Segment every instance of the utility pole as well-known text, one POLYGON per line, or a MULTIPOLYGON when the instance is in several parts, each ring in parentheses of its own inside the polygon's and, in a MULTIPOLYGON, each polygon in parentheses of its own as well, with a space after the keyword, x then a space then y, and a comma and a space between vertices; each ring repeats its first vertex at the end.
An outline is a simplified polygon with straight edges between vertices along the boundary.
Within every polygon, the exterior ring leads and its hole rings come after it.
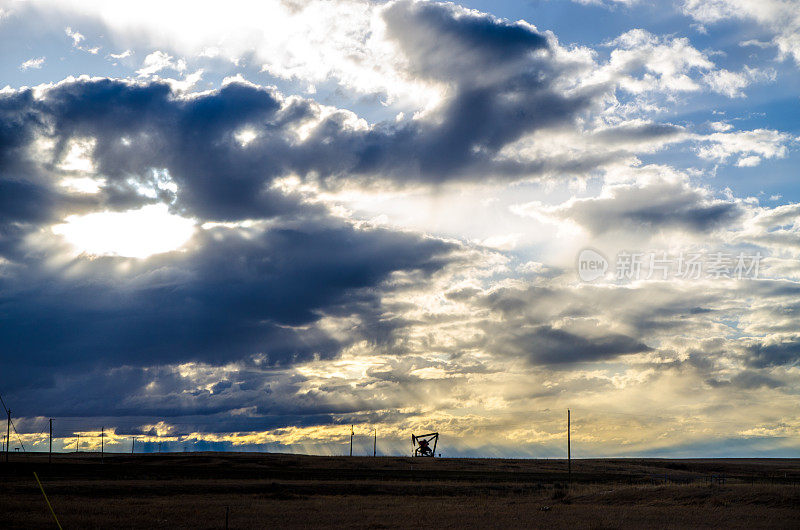
POLYGON ((104 459, 104 427, 101 427, 101 463, 103 463, 104 459))
POLYGON ((76 453, 80 452, 79 451, 80 441, 80 433, 75 433, 77 434, 76 445, 76 453))
POLYGON ((355 426, 351 425, 351 429, 350 446, 350 454, 351 458, 353 454, 353 443, 354 431, 354 427, 355 426))
POLYGON ((132 441, 131 454, 134 454, 135 442, 135 436, 132 436, 132 441))
POLYGON ((9 455, 10 435, 11 415, 11 411, 9 408, 7 411, 7 432, 5 450, 6 455, 5 456, 6 464, 9 460, 9 455))
POLYGON ((570 411, 568 408, 568 416, 567 435, 568 457, 568 479, 571 484, 571 452, 570 431, 570 427, 571 429, 570 422, 571 424, 570 417, 570 411))
POLYGON ((373 457, 376 457, 376 453, 377 435, 377 430, 375 427, 374 434, 374 438, 373 453, 373 457))
POLYGON ((52 430, 53 418, 49 419, 49 448, 48 463, 50 464, 52 461, 52 430))

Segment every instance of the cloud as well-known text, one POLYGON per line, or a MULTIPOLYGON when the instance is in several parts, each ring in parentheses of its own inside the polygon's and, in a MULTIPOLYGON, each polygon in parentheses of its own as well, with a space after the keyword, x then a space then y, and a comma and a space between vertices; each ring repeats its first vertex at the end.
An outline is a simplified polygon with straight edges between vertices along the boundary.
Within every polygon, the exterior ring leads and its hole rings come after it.
POLYGON ((737 165, 741 167, 752 167, 757 165, 764 159, 783 158, 787 155, 790 145, 798 140, 789 134, 769 129, 757 129, 749 131, 725 132, 717 132, 698 138, 700 145, 697 149, 698 155, 702 158, 726 163, 731 157, 738 155, 737 165))
POLYGON ((31 89, 3 96, 5 106, 38 117, 27 122, 33 132, 44 134, 43 120, 52 120, 60 157, 69 141, 92 139, 96 170, 107 179, 106 191, 146 184, 152 171, 166 169, 178 187, 176 209, 208 219, 229 220, 275 215, 291 210, 291 202, 272 186, 278 179, 295 175, 333 185, 339 180, 394 181, 398 184, 484 178, 487 173, 520 175, 541 170, 543 162, 496 159, 501 148, 530 132, 569 122, 591 101, 585 96, 564 96, 546 85, 530 86, 525 80, 531 73, 513 73, 514 81, 489 82, 489 86, 467 88, 434 117, 406 122, 385 122, 370 126, 348 111, 335 109, 242 82, 228 83, 220 90, 182 98, 165 82, 133 83, 128 81, 86 78, 70 80, 39 90, 42 97, 34 101, 31 89), (243 130, 254 136, 244 147, 238 139, 243 130))
MULTIPOLYGON (((750 83, 768 81, 764 70, 724 71, 688 40, 633 30, 614 40, 607 63, 588 47, 562 46, 551 32, 448 4, 400 1, 387 3, 325 2, 248 5, 236 2, 192 10, 176 3, 140 4, 134 7, 97 2, 86 15, 105 21, 118 49, 144 50, 139 79, 72 78, 36 88, 0 91, 0 343, 17 354, 0 360, 16 408, 35 427, 35 415, 86 415, 77 426, 117 425, 117 433, 174 434, 174 442, 302 448, 302 439, 335 450, 338 425, 370 422, 395 441, 416 427, 448 430, 454 453, 474 442, 496 452, 551 451, 563 428, 560 413, 567 399, 599 441, 584 440, 588 452, 654 451, 654 438, 683 448, 708 431, 707 416, 730 421, 731 435, 795 412, 798 294, 798 204, 762 208, 756 200, 720 193, 668 166, 645 165, 636 157, 690 141, 705 160, 748 166, 790 154, 794 138, 776 130, 737 131, 724 122, 709 124, 711 134, 699 134, 676 113, 666 122, 652 118, 683 95, 711 90, 739 98, 750 83), (636 241, 676 253, 696 245, 764 254, 762 279, 579 283, 572 250, 591 237, 600 243, 636 241), (547 224, 483 231, 468 242, 387 228, 392 220, 363 221, 338 198, 356 192, 384 206, 412 188, 442 218, 452 190, 483 194, 487 182, 545 179, 491 191, 497 207, 517 201, 516 213, 584 230, 554 232, 547 224), (180 220, 194 235, 179 248, 136 259, 73 246, 57 232, 67 217, 116 220, 155 209, 180 220), (309 84, 320 80, 403 107, 404 114, 374 123, 342 108, 250 83, 242 75, 226 79, 217 90, 195 90, 202 72, 189 68, 198 53, 264 66, 268 74, 309 84), (665 416, 629 419, 643 407, 665 416), (171 71, 184 73, 181 81, 155 78, 171 71), (536 249, 527 244, 525 231, 538 232, 536 249), (758 409, 771 402, 770 419, 758 409), (564 184, 578 176, 584 187, 564 184)), ((134 225, 133 235, 143 236, 160 228, 134 225)))
POLYGON ((747 370, 738 373, 729 380, 710 380, 706 382, 713 386, 722 386, 729 385, 743 389, 777 388, 782 387, 784 383, 769 376, 752 370, 747 370))
MULTIPOLYGON (((266 3, 262 20, 282 20, 276 31, 233 29, 227 15, 210 10, 192 10, 195 22, 208 31, 186 31, 187 37, 164 39, 159 23, 178 24, 170 7, 160 21, 143 28, 137 12, 121 7, 113 10, 89 3, 81 9, 101 19, 127 43, 144 38, 149 49, 162 48, 146 56, 137 74, 144 77, 171 69, 184 73, 192 57, 206 54, 212 48, 233 60, 250 53, 273 75, 315 83, 336 78, 343 88, 402 100, 418 111, 400 120, 375 123, 362 131, 336 131, 335 119, 350 123, 358 119, 307 100, 309 112, 329 118, 315 128, 313 115, 300 128, 327 135, 301 173, 389 179, 398 182, 441 182, 461 180, 553 178, 565 174, 579 177, 642 152, 653 152, 677 140, 681 133, 675 125, 655 123, 647 117, 661 97, 709 87, 731 96, 741 97, 747 84, 770 76, 747 67, 740 73, 717 69, 706 53, 695 49, 686 38, 660 37, 640 29, 631 30, 608 43, 615 47, 607 64, 598 63, 596 52, 588 48, 562 46, 554 35, 523 21, 513 22, 450 4, 401 0, 380 5, 352 2, 330 2, 299 7, 280 3, 266 3), (611 128, 630 124, 632 117, 650 127, 639 136, 627 134, 625 143, 612 150, 596 145, 599 138, 612 139, 611 128), (543 136, 565 136, 559 150, 539 149, 543 136), (342 160, 316 165, 318 157, 332 158, 335 152, 343 153, 342 160), (325 46, 308 46, 324 34, 325 46), (351 15, 347 27, 337 22, 351 15)), ((176 89, 191 90, 191 82, 174 82, 176 89)), ((230 6, 231 18, 242 7, 235 3, 230 6)))
POLYGON ((684 0, 683 5, 684 12, 695 19, 705 24, 711 24, 730 19, 748 20, 754 22, 772 35, 772 44, 777 47, 783 57, 791 56, 800 66, 800 14, 793 2, 780 0, 684 0))
POLYGON ((711 128, 715 131, 719 132, 723 132, 728 131, 735 127, 731 124, 726 122, 720 121, 710 123, 711 128))
POLYGON ((654 178, 646 178, 634 183, 607 184, 599 195, 589 198, 575 198, 555 206, 546 206, 539 203, 522 204, 514 207, 515 213, 560 221, 572 221, 591 234, 599 235, 611 232, 637 231, 652 234, 665 230, 675 230, 705 233, 720 228, 727 228, 744 215, 743 206, 726 198, 715 198, 709 190, 693 186, 678 175, 663 174, 654 178))
POLYGON ((80 44, 85 41, 85 36, 69 27, 68 26, 65 30, 66 35, 72 39, 72 46, 77 49, 83 51, 96 55, 99 52, 100 48, 99 46, 90 48, 80 44))
POLYGON ((715 92, 731 97, 744 97, 743 89, 755 82, 769 82, 775 79, 775 71, 746 67, 740 72, 732 72, 725 69, 718 69, 707 53, 692 46, 687 37, 658 36, 642 29, 633 29, 608 42, 606 46, 613 47, 608 63, 599 70, 597 75, 616 78, 621 89, 633 94, 663 93, 671 95, 701 91, 704 85, 715 92))
POLYGON ((689 75, 694 71, 707 71, 713 69, 714 65, 705 54, 691 46, 687 38, 678 38, 660 37, 641 29, 633 29, 621 35, 607 44, 616 48, 611 53, 608 69, 618 74, 624 75, 620 83, 622 89, 634 93, 656 90, 671 92, 688 92, 700 90, 698 82, 689 75), (641 78, 630 75, 642 71, 641 78))
POLYGON ((375 229, 359 229, 323 216, 265 229, 239 229, 217 228, 200 231, 186 251, 156 255, 144 260, 79 257, 69 264, 72 274, 55 275, 34 261, 17 257, 0 280, 0 299, 5 309, 0 340, 18 353, 4 362, 4 372, 16 374, 16 386, 31 384, 34 371, 38 382, 57 373, 121 366, 148 366, 201 361, 217 365, 261 357, 265 366, 287 366, 313 358, 331 358, 345 345, 317 325, 324 314, 356 318, 371 312, 380 295, 379 286, 396 271, 419 272, 423 278, 447 264, 454 247, 441 241, 375 229))
POLYGON ((498 354, 510 355, 516 358, 527 358, 531 363, 552 365, 591 362, 614 359, 622 355, 650 351, 649 347, 642 342, 631 337, 619 334, 603 334, 596 336, 583 336, 564 329, 556 329, 548 325, 531 328, 507 329, 507 335, 494 336, 489 347, 498 354))
POLYGON ((742 90, 754 82, 774 82, 776 78, 776 74, 774 70, 760 70, 752 68, 746 66, 742 72, 733 72, 723 69, 711 72, 705 76, 704 80, 713 91, 727 96, 731 98, 744 97, 744 94, 742 90))
MULTIPOLYGON (((165 69, 171 69, 180 72, 186 70, 186 62, 182 59, 175 60, 173 57, 162 51, 155 51, 146 56, 141 67, 136 73, 141 77, 146 77, 152 75, 165 69)), ((124 57, 123 53, 120 57, 124 57)))
POLYGON ((46 57, 37 57, 39 58, 34 58, 24 61, 19 67, 20 70, 41 69, 45 62, 46 57))
POLYGON ((134 52, 130 49, 126 49, 126 50, 120 53, 116 54, 112 53, 108 56, 114 59, 121 59, 126 58, 132 56, 134 52))
POLYGON ((224 5, 183 1, 166 3, 154 0, 146 0, 136 5, 112 5, 98 0, 39 1, 34 5, 18 7, 17 11, 29 10, 33 15, 47 21, 55 17, 62 25, 64 19, 84 21, 88 18, 104 26, 106 35, 134 49, 163 50, 169 45, 168 53, 187 60, 213 51, 214 55, 237 64, 245 58, 250 63, 281 79, 301 79, 318 84, 337 79, 346 89, 369 94, 379 93, 394 98, 411 98, 417 103, 426 99, 432 94, 428 87, 415 85, 402 78, 394 69, 394 50, 382 40, 381 5, 357 0, 317 0, 302 3, 273 0, 262 2, 256 6, 244 0, 231 0, 224 5))
POLYGON ((85 36, 69 27, 68 26, 65 30, 66 35, 72 39, 74 47, 78 47, 85 39, 85 36))
POLYGON ((785 365, 790 366, 796 365, 800 360, 800 341, 795 337, 786 340, 778 341, 771 341, 764 343, 756 344, 750 347, 748 353, 750 354, 749 363, 753 366, 762 368, 765 367, 785 365))
POLYGON ((444 180, 452 176, 475 177, 481 173, 526 172, 525 164, 496 158, 501 148, 534 131, 570 123, 591 106, 597 94, 591 90, 577 89, 569 94, 559 87, 561 77, 574 67, 568 63, 562 63, 549 39, 531 26, 523 23, 510 23, 445 4, 399 2, 389 6, 383 15, 387 25, 387 36, 396 42, 408 62, 407 68, 410 74, 430 81, 449 84, 452 95, 429 119, 403 123, 389 135, 374 134, 367 138, 366 152, 359 170, 389 172, 397 171, 433 180, 444 180))
POLYGON ((453 5, 417 2, 394 2, 381 13, 387 25, 387 37, 396 42, 408 61, 405 67, 411 74, 438 81, 450 82, 456 85, 493 83, 515 77, 517 68, 530 69, 535 66, 546 66, 549 61, 538 63, 531 60, 537 52, 547 52, 550 47, 547 37, 531 25, 523 22, 511 23, 486 14, 470 11, 453 5))
POLYGON ((31 385, 34 365, 40 382, 59 373, 204 362, 216 365, 256 358, 266 367, 286 366, 316 358, 332 358, 359 336, 357 332, 341 333, 322 321, 326 318, 374 322, 371 333, 392 329, 392 323, 380 324, 380 302, 395 275, 417 276, 420 282, 458 260, 460 245, 420 235, 358 225, 331 216, 325 208, 272 184, 307 153, 293 151, 296 135, 289 129, 314 115, 308 101, 285 100, 273 91, 237 83, 200 97, 182 98, 171 91, 168 84, 82 79, 33 90, 5 92, 0 96, 0 211, 0 269, 1 343, 14 346, 18 358, 3 361, 3 373, 16 373, 17 387, 31 385), (182 249, 139 259, 68 254, 63 241, 50 228, 71 214, 128 210, 146 204, 168 204, 197 221, 194 237, 182 249), (64 175, 95 180, 95 190, 76 190, 58 185, 64 175), (247 125, 258 126, 257 150, 240 144, 235 134, 247 125), (71 156, 89 158, 86 164, 68 165, 64 161, 71 156))

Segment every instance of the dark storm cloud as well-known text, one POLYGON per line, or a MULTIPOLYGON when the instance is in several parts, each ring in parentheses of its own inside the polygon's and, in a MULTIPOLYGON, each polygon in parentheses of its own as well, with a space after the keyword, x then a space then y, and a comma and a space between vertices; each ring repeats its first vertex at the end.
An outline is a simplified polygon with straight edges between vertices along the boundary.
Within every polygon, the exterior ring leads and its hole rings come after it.
POLYGON ((705 382, 713 387, 720 387, 731 386, 747 390, 753 389, 766 388, 773 389, 783 387, 784 383, 773 378, 755 371, 744 371, 735 375, 729 380, 724 380, 710 379, 705 382))
POLYGON ((748 359, 747 360, 749 365, 757 368, 780 366, 794 366, 800 362, 800 340, 794 339, 767 344, 754 344, 747 348, 748 359))
MULTIPOLYGON (((396 271, 423 281, 457 259, 458 245, 389 230, 355 228, 274 184, 288 175, 333 188, 342 184, 423 182, 529 176, 554 170, 585 171, 619 155, 607 151, 562 160, 499 158, 502 149, 532 133, 552 128, 571 129, 609 91, 609 87, 575 88, 572 74, 583 67, 559 58, 553 39, 524 23, 511 23, 444 4, 397 2, 383 12, 389 35, 407 62, 408 77, 446 86, 442 106, 419 119, 355 125, 352 113, 323 109, 313 100, 282 96, 277 90, 236 82, 214 91, 185 95, 165 83, 99 79, 68 80, 47 88, 0 93, 0 255, 9 261, 0 263, 0 373, 19 414, 171 417, 194 414, 183 430, 246 430, 254 427, 251 418, 232 417, 229 411, 247 408, 260 417, 257 428, 331 423, 333 415, 404 408, 412 394, 456 402, 451 386, 469 374, 500 370, 448 351, 454 362, 434 364, 408 353, 420 349, 405 335, 412 326, 441 324, 432 315, 428 322, 413 322, 399 309, 389 316, 383 298, 396 271), (67 263, 49 259, 61 249, 25 246, 24 239, 71 214, 110 209, 123 210, 154 202, 168 203, 173 210, 202 222, 256 220, 255 227, 201 229, 186 250, 140 260, 79 257, 67 263), (399 359, 395 365, 372 369, 355 386, 346 378, 309 385, 291 367, 316 358, 333 359, 345 348, 362 341, 399 359), (98 194, 71 193, 56 184, 68 172, 58 169, 73 140, 92 138, 91 159, 105 182, 98 194), (175 365, 203 362, 209 373, 177 374, 175 365), (333 330, 321 322, 325 316, 347 319, 344 329, 333 330), (54 152, 38 149, 36 139, 53 140, 54 152), (237 135, 246 129, 256 135, 244 146, 237 135), (440 380, 417 374, 422 369, 444 374, 440 380), (177 187, 159 188, 159 178, 169 178, 177 187)), ((706 304, 696 296, 681 303, 648 304, 651 293, 641 294, 639 304, 628 301, 631 292, 608 293, 538 288, 501 292, 482 299, 478 290, 453 291, 450 297, 496 313, 476 326, 485 336, 454 339, 466 351, 485 351, 492 360, 522 359, 535 366, 573 366, 651 350, 640 337, 694 323, 674 319, 706 304), (592 324, 553 327, 554 319, 585 319, 592 324), (616 308, 600 323, 600 300, 616 308)), ((736 207, 684 189, 659 189, 650 196, 635 194, 567 213, 604 231, 624 221, 705 230, 738 215, 736 207)), ((676 126, 622 126, 593 135, 595 141, 609 145, 663 140, 683 134, 676 126)))
POLYGON ((531 364, 544 365, 571 364, 585 362, 593 362, 613 359, 622 355, 650 351, 649 347, 635 338, 615 333, 585 336, 562 329, 556 329, 546 324, 530 329, 510 329, 507 334, 497 341, 490 338, 490 348, 500 354, 527 359, 531 364))
MULTIPOLYGON (((0 282, 0 341, 6 353, 0 363, 11 388, 54 384, 69 373, 120 366, 143 367, 197 361, 218 365, 262 354, 268 366, 285 366, 317 356, 327 358, 337 355, 343 344, 315 325, 326 314, 377 323, 387 334, 395 324, 380 321, 381 285, 395 270, 429 275, 449 263, 454 244, 386 230, 359 229, 329 216, 321 207, 305 204, 295 196, 269 187, 273 179, 300 169, 302 173, 324 168, 326 176, 336 171, 336 147, 314 151, 346 132, 344 113, 327 118, 305 146, 289 131, 320 111, 311 101, 285 100, 273 91, 245 84, 229 84, 221 90, 188 98, 178 97, 166 84, 84 79, 69 80, 41 90, 40 98, 29 89, 0 95, 0 251, 7 261, 0 282), (125 209, 161 200, 201 221, 284 217, 266 229, 216 229, 199 231, 188 251, 164 254, 141 261, 118 258, 77 258, 63 267, 50 266, 48 252, 59 253, 58 247, 27 248, 23 239, 70 214, 107 209, 125 209), (94 138, 91 156, 97 171, 107 181, 99 194, 70 193, 56 184, 59 178, 73 173, 58 168, 74 139, 94 138), (155 173, 166 170, 177 186, 177 193, 161 188, 155 197, 140 193, 139 186, 154 188, 155 173), (260 133, 250 148, 243 148, 234 135, 247 126, 260 133), (36 143, 37 138, 52 141, 52 151, 36 143)), ((124 384, 110 395, 123 396, 124 384)), ((72 389, 80 397, 85 391, 72 389)))
MULTIPOLYGON (((458 177, 477 178, 477 171, 496 173, 524 171, 511 162, 493 162, 494 155, 503 147, 528 132, 569 119, 586 103, 560 96, 541 79, 519 79, 500 85, 461 87, 435 120, 380 124, 368 129, 355 129, 347 125, 352 115, 339 111, 319 121, 320 109, 315 103, 294 98, 284 99, 274 91, 244 84, 230 84, 216 92, 185 98, 176 97, 165 83, 136 84, 128 82, 104 79, 64 82, 47 91, 42 100, 31 100, 25 92, 0 97, 1 104, 39 117, 22 127, 26 137, 39 133, 56 140, 56 159, 63 157, 71 139, 90 138, 97 140, 92 155, 99 171, 110 182, 103 190, 112 206, 131 193, 131 181, 148 185, 154 170, 166 170, 178 186, 176 208, 205 220, 232 220, 290 214, 297 210, 296 202, 270 185, 278 178, 295 174, 335 185, 338 178, 408 181, 440 181, 458 177), (236 134, 248 128, 259 135, 244 147, 237 141, 236 134), (294 131, 311 120, 319 120, 305 139, 299 139, 294 131), (19 109, 21 100, 29 102, 23 110, 19 109)), ((536 171, 547 164, 535 162, 536 171)))
POLYGON ((377 310, 378 286, 394 271, 416 271, 429 275, 444 266, 455 246, 437 240, 383 230, 358 230, 346 224, 323 218, 264 231, 254 230, 247 232, 221 228, 203 232, 195 238, 196 250, 159 255, 140 262, 113 258, 76 262, 74 272, 63 277, 38 270, 0 277, 0 342, 11 355, 3 358, 3 372, 17 374, 19 383, 32 382, 34 374, 90 366, 145 366, 196 361, 221 364, 263 353, 268 365, 286 365, 307 360, 312 356, 333 357, 342 345, 312 325, 324 314, 356 315, 377 310), (116 268, 130 267, 127 272, 115 273, 116 268))
POLYGON ((53 219, 51 214, 54 204, 54 196, 47 188, 23 180, 3 179, 0 183, 0 227, 12 222, 21 223, 42 223, 53 219))
MULTIPOLYGON (((668 284, 650 284, 635 288, 615 286, 567 285, 554 283, 549 286, 524 286, 506 287, 473 297, 471 301, 476 308, 488 309, 490 317, 479 322, 484 337, 475 344, 461 347, 480 347, 503 357, 525 359, 534 365, 564 365, 605 361, 633 353, 658 352, 660 343, 676 334, 705 333, 718 315, 713 309, 720 301, 720 292, 702 292, 668 284)), ((667 368, 662 364, 654 368, 667 368)))
MULTIPOLYGON (((408 324, 399 316, 386 320, 380 303, 384 283, 396 270, 430 276, 453 259, 454 244, 386 230, 361 230, 336 220, 274 184, 281 178, 294 175, 334 187, 345 181, 431 182, 505 174, 517 177, 549 167, 549 161, 497 161, 498 151, 528 133, 571 123, 595 101, 596 93, 565 93, 557 85, 570 68, 558 62, 545 36, 528 26, 476 15, 445 5, 398 3, 385 12, 389 33, 409 62, 409 76, 450 85, 445 103, 427 118, 353 127, 354 116, 345 110, 328 113, 312 100, 284 97, 275 90, 234 82, 216 91, 189 95, 175 93, 167 83, 98 79, 69 79, 53 86, 0 93, 0 252, 7 261, 0 282, 0 340, 5 352, 0 366, 14 391, 73 382, 58 395, 73 394, 72 409, 80 408, 91 392, 81 387, 79 374, 125 367, 143 368, 198 361, 219 365, 263 354, 268 366, 287 366, 316 357, 332 358, 351 339, 388 344, 395 328, 408 324), (137 260, 80 257, 65 265, 52 265, 49 254, 58 248, 27 248, 23 240, 70 214, 127 209, 159 201, 198 221, 272 220, 268 230, 216 229, 198 232, 188 250, 137 260), (92 139, 90 154, 97 175, 104 178, 99 194, 80 194, 57 185, 61 176, 82 176, 59 167, 75 140, 92 139), (324 315, 353 318, 352 338, 335 337, 317 325, 324 315), (257 135, 244 146, 236 136, 246 129, 257 135), (171 180, 177 189, 157 186, 161 178, 171 180), (296 131, 312 122, 304 137, 296 131)), ((142 381, 134 378, 107 387, 106 395, 118 403, 142 392, 142 381)), ((242 389, 234 384, 214 396, 242 389)), ((593 162, 568 161, 575 166, 593 162)))
POLYGON ((478 84, 494 75, 506 76, 510 67, 526 66, 524 62, 535 51, 548 49, 547 38, 525 23, 510 23, 483 13, 468 12, 451 4, 423 3, 403 1, 392 4, 383 14, 388 26, 389 35, 400 43, 410 62, 409 68, 412 72, 430 79, 442 80, 457 79, 459 83, 470 82, 478 84))
MULTIPOLYGON (((107 206, 130 208, 149 202, 123 183, 113 183, 100 194, 93 195, 70 193, 58 186, 55 171, 56 160, 48 156, 44 147, 36 144, 36 140, 44 138, 59 140, 64 148, 67 138, 59 135, 51 136, 54 116, 43 108, 42 102, 34 98, 32 89, 17 92, 0 94, 0 256, 10 257, 27 252, 21 245, 24 237, 36 231, 43 225, 56 222, 71 214, 83 213, 107 206)), ((70 171, 61 171, 59 176, 69 175, 70 171)))
POLYGON ((396 41, 407 59, 409 72, 416 77, 449 85, 445 103, 431 122, 422 121, 404 125, 393 133, 369 137, 366 155, 359 167, 364 170, 391 173, 406 172, 422 180, 442 181, 457 176, 474 178, 494 174, 536 172, 545 169, 543 161, 523 163, 496 161, 495 157, 501 148, 536 130, 568 123, 590 107, 598 95, 597 89, 566 95, 564 90, 556 88, 560 76, 567 74, 572 67, 557 60, 546 37, 528 25, 503 21, 484 14, 475 14, 449 4, 397 2, 384 12, 388 36, 396 41))
MULTIPOLYGON (((133 427, 153 422, 152 418, 172 419, 182 426, 189 421, 192 426, 183 428, 203 431, 260 430, 268 428, 321 423, 330 423, 332 414, 349 413, 359 410, 351 404, 336 402, 317 394, 299 391, 306 379, 292 370, 271 368, 245 361, 236 364, 234 370, 204 365, 194 366, 184 372, 172 366, 97 368, 79 373, 64 373, 50 386, 37 386, 37 392, 18 391, 15 395, 15 409, 20 415, 81 416, 92 418, 107 417, 114 418, 106 424, 125 425, 133 427), (249 408, 253 415, 231 416, 230 410, 249 408)), ((99 424, 93 419, 86 422, 91 427, 99 424)))
POLYGON ((287 175, 292 169, 292 158, 303 154, 292 152, 291 137, 286 128, 311 117, 307 105, 282 104, 275 92, 249 85, 231 84, 214 93, 186 99, 177 99, 165 83, 136 84, 104 79, 60 84, 49 92, 39 108, 54 124, 54 135, 63 149, 70 138, 95 138, 97 143, 92 154, 100 172, 116 184, 131 179, 146 184, 153 170, 166 169, 178 186, 177 208, 202 219, 226 220, 269 217, 298 211, 295 202, 268 186, 275 177, 287 175), (234 135, 246 126, 262 132, 262 139, 250 149, 242 149, 234 135))
MULTIPOLYGON (((33 163, 26 151, 38 134, 56 141, 55 157, 38 170, 51 169, 75 138, 92 138, 97 142, 92 153, 98 172, 107 178, 106 207, 130 207, 132 182, 147 183, 153 170, 166 170, 178 186, 176 208, 205 220, 233 220, 295 213, 297 203, 270 186, 276 178, 295 175, 335 185, 342 179, 358 179, 437 182, 458 178, 476 179, 504 175, 519 177, 559 167, 590 168, 600 160, 501 160, 496 157, 501 149, 530 132, 571 123, 594 103, 599 92, 558 88, 574 67, 557 59, 547 38, 527 24, 507 22, 448 5, 400 2, 383 11, 389 34, 407 60, 408 76, 448 85, 446 101, 427 118, 381 123, 365 128, 351 127, 352 114, 340 111, 321 118, 321 108, 312 100, 285 98, 273 90, 235 82, 213 92, 179 97, 165 82, 135 83, 106 79, 68 80, 40 91, 41 97, 34 97, 32 89, 0 95, 0 167, 4 180, 13 177, 14 170, 33 163), (235 137, 246 127, 259 135, 244 148, 235 137), (318 122, 302 139, 296 130, 310 121, 318 122)), ((41 198, 23 198, 23 202, 41 204, 41 198)), ((25 179, 36 173, 27 168, 25 179)))
POLYGON ((561 219, 569 219, 579 224, 593 234, 598 235, 618 230, 644 231, 649 232, 670 229, 676 229, 694 232, 706 232, 729 225, 743 216, 744 210, 740 204, 729 200, 715 199, 704 189, 693 187, 684 182, 663 180, 639 185, 621 185, 610 188, 609 193, 597 198, 572 200, 559 206, 546 210, 546 214, 561 219))
POLYGON ((0 256, 10 252, 32 225, 48 221, 54 220, 53 211, 56 195, 46 181, 38 177, 27 155, 27 149, 35 139, 37 129, 41 127, 41 117, 32 108, 33 97, 30 92, 13 96, 0 95, 0 256))

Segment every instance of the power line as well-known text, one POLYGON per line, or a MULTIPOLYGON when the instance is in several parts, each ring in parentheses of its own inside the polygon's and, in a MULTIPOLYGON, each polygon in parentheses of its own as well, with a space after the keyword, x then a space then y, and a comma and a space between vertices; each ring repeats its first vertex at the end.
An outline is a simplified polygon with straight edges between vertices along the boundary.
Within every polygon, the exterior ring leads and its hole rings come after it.
MULTIPOLYGON (((0 395, 0 402, 2 405, 4 410, 9 416, 9 421, 12 428, 17 437, 24 454, 26 452, 25 448, 19 433, 16 428, 12 419, 10 419, 10 415, 11 411, 6 406, 1 394, 0 395)), ((8 449, 8 445, 10 445, 10 440, 7 440, 7 451, 8 449)))

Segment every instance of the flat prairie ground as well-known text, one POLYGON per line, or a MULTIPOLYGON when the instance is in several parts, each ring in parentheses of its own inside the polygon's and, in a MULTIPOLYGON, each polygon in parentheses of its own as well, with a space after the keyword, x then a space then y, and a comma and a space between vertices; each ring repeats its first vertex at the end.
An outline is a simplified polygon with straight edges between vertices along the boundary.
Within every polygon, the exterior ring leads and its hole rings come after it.
POLYGON ((512 528, 535 527, 558 528, 800 528, 800 459, 736 459, 686 460, 628 459, 573 460, 570 481, 565 460, 471 459, 429 459, 398 457, 331 457, 246 453, 183 453, 136 455, 104 455, 82 453, 54 455, 49 465, 46 455, 12 455, 10 464, 0 459, 0 528, 57 528, 32 473, 36 470, 63 529, 114 528, 226 528, 236 529, 255 528, 466 528, 512 528))

